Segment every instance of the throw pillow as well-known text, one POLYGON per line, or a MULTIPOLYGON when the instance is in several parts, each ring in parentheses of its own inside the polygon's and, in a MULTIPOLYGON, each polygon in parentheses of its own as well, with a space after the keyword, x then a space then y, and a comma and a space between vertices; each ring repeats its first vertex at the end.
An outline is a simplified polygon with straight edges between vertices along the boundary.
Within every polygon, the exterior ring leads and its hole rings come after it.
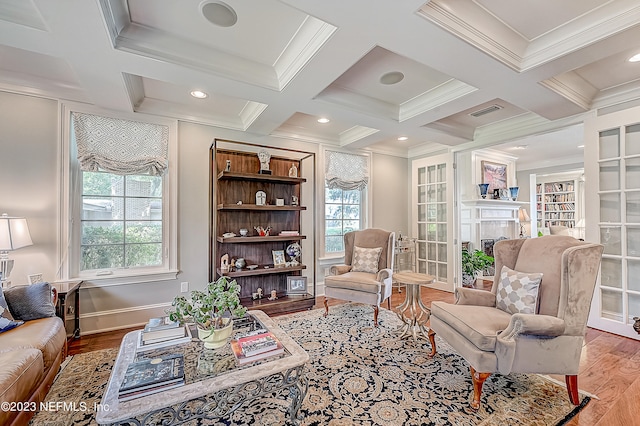
POLYGON ((10 312, 1 287, 0 288, 0 333, 7 331, 23 323, 22 321, 14 321, 14 320, 10 312))
POLYGON ((26 321, 47 317, 51 317, 55 316, 55 307, 52 301, 52 294, 51 285, 46 282, 29 285, 12 287, 5 290, 5 297, 9 307, 15 319, 26 321))
POLYGON ((503 266, 501 272, 500 280, 498 284, 496 295, 496 307, 510 314, 520 313, 529 314, 537 314, 539 288, 543 274, 541 273, 522 273, 503 266))
POLYGON ((379 259, 382 251, 382 247, 376 248, 364 248, 355 246, 352 258, 352 266, 351 271, 360 272, 377 273, 378 269, 379 259))

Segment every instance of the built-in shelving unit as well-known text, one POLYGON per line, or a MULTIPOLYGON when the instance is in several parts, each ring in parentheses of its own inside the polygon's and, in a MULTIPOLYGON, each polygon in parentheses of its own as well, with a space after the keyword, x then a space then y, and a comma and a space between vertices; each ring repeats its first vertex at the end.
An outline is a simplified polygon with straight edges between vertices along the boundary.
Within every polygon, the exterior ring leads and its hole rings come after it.
POLYGON ((311 308, 315 303, 315 250, 302 250, 302 255, 294 261, 286 253, 287 247, 294 243, 301 244, 309 238, 304 234, 302 215, 308 208, 300 204, 302 200, 302 187, 308 180, 301 176, 305 158, 313 164, 313 156, 294 151, 290 157, 271 154, 269 165, 271 174, 261 173, 257 151, 261 150, 282 152, 287 150, 271 150, 237 142, 239 147, 247 147, 247 151, 225 147, 235 142, 216 140, 211 149, 211 242, 212 252, 209 271, 211 281, 222 275, 236 279, 241 287, 241 302, 246 308, 263 310, 268 314, 287 312, 311 308), (289 292, 288 277, 301 278, 307 276, 306 292, 289 292), (284 251, 287 264, 274 265, 273 251, 284 251), (225 270, 221 269, 221 256, 229 255, 231 267, 225 270), (256 194, 259 190, 266 194, 266 204, 256 204, 256 194), (269 235, 260 236, 254 227, 270 228, 269 235), (235 261, 240 258, 245 259, 246 267, 236 269, 235 261), (276 291, 277 299, 269 300, 272 291, 276 291), (280 235, 284 231, 298 233, 298 235, 280 235), (290 169, 295 169, 298 176, 289 176, 290 169), (262 298, 256 298, 257 290, 262 288, 262 298), (240 229, 247 229, 247 236, 240 235, 240 229), (310 262, 312 267, 308 268, 306 262, 310 262))
POLYGON ((577 192, 576 194, 577 183, 575 179, 568 180, 538 183, 536 185, 536 196, 537 224, 538 228, 547 228, 551 226, 565 226, 569 228, 575 228, 577 220, 577 192))

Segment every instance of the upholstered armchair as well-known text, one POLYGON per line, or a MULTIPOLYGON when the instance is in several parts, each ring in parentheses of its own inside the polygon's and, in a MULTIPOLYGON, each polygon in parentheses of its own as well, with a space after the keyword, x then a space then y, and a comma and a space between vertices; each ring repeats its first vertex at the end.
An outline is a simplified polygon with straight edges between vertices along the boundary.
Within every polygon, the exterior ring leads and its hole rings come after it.
POLYGON ((432 347, 431 357, 436 355, 435 333, 446 341, 470 364, 474 392, 471 408, 479 409, 483 383, 491 373, 533 373, 565 375, 570 401, 575 405, 579 404, 577 377, 587 320, 603 250, 603 245, 582 242, 569 236, 546 236, 538 238, 498 241, 494 246, 496 273, 491 291, 467 288, 456 288, 456 304, 434 301, 432 305, 429 336, 432 347))
POLYGON ((386 298, 390 309, 390 297, 392 292, 393 249, 395 242, 395 233, 380 229, 367 229, 349 232, 344 235, 345 257, 345 264, 331 266, 330 275, 325 278, 325 296, 324 300, 325 312, 324 316, 328 316, 328 298, 334 298, 373 305, 374 314, 374 325, 378 327, 378 314, 380 305, 386 298))

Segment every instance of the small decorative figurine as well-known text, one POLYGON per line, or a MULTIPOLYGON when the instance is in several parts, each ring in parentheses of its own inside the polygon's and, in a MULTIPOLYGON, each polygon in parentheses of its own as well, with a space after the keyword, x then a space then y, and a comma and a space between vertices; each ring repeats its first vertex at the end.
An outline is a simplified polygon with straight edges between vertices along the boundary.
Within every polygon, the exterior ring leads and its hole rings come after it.
POLYGON ((289 170, 289 177, 298 177, 298 169, 295 164, 292 163, 292 164, 289 170))
POLYGON ((265 228, 264 228, 261 226, 255 226, 254 228, 260 237, 261 236, 269 236, 271 228, 272 227, 268 226, 265 228))
POLYGON ((270 157, 271 157, 269 153, 265 150, 261 150, 257 155, 260 162, 260 168, 259 173, 262 174, 271 174, 271 171, 269 167, 270 157))
POLYGON ((258 297, 260 300, 263 296, 263 292, 262 288, 257 288, 256 292, 257 292, 258 297))
POLYGON ((284 206, 284 199, 282 198, 276 198, 276 206, 284 206))
POLYGON ((245 228, 241 228, 239 231, 241 236, 243 237, 247 236, 248 232, 249 231, 245 228))
POLYGON ((237 269, 241 269, 245 267, 246 266, 246 262, 244 258, 238 258, 235 263, 236 270, 237 269))
POLYGON ((294 195, 291 198, 291 205, 293 206, 297 206, 298 204, 298 197, 294 195))
POLYGON ((231 160, 226 160, 226 164, 225 171, 229 172, 231 169, 231 160))
POLYGON ((267 299, 270 300, 276 300, 278 299, 277 295, 277 291, 276 290, 272 290, 271 292, 271 296, 267 299))
POLYGON ((266 205, 266 193, 263 191, 257 191, 255 196, 256 198, 256 205, 266 205))
POLYGON ((226 254, 221 257, 221 261, 220 268, 222 273, 230 272, 229 271, 229 266, 230 268, 229 261, 229 256, 230 255, 226 254))

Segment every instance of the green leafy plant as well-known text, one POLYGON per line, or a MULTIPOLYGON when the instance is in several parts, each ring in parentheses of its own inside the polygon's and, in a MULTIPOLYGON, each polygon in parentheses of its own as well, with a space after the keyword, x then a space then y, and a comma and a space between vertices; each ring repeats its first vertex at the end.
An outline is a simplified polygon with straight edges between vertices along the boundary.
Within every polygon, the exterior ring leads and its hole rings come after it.
POLYGON ((236 280, 230 280, 225 276, 221 276, 217 281, 208 284, 204 291, 195 290, 190 293, 190 300, 183 296, 176 296, 172 303, 173 308, 167 310, 167 313, 172 321, 178 321, 182 323, 192 320, 196 323, 199 328, 206 330, 222 329, 228 323, 223 319, 230 316, 237 317, 243 317, 246 312, 246 308, 241 305, 239 297, 240 291, 240 287, 236 280))
POLYGON ((491 256, 489 256, 480 250, 469 251, 464 249, 462 252, 462 270, 465 275, 473 276, 476 271, 483 271, 494 263, 494 258, 491 256))

